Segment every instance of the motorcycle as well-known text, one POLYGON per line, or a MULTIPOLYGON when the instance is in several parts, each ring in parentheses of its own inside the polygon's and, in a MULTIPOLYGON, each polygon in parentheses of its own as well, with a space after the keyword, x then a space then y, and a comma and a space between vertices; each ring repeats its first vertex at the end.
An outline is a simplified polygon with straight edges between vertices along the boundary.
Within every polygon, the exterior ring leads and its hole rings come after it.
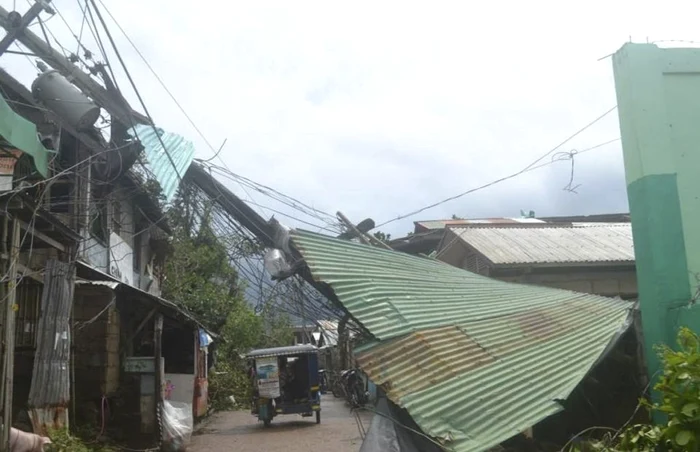
POLYGON ((325 370, 321 369, 320 371, 319 369, 319 379, 320 393, 322 394, 326 394, 330 385, 329 386, 328 376, 325 370))
POLYGON ((357 408, 365 405, 369 399, 369 394, 365 389, 365 384, 359 369, 350 369, 342 372, 341 377, 342 385, 346 399, 352 408, 357 408))

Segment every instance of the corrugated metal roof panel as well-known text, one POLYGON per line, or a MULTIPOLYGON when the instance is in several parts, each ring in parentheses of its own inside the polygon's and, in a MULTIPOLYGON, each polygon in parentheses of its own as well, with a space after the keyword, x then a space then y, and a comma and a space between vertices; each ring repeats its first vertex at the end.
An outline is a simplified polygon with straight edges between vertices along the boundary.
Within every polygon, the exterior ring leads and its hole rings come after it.
POLYGON ((112 290, 116 289, 121 283, 114 281, 102 281, 88 280, 76 279, 74 284, 81 286, 106 287, 112 290))
POLYGON ((145 150, 147 161, 147 165, 154 174, 160 185, 167 202, 172 200, 178 188, 180 181, 178 174, 183 177, 194 157, 195 149, 193 143, 176 134, 167 132, 149 125, 138 124, 129 131, 131 135, 138 138, 145 150), (163 144, 166 146, 164 151, 163 144))
POLYGON ((443 220, 418 221, 415 224, 429 230, 439 229, 443 229, 450 226, 454 226, 474 224, 534 224, 545 223, 545 221, 534 218, 487 218, 485 219, 475 219, 443 220))
POLYGON ((338 322, 335 321, 325 320, 318 321, 323 335, 325 339, 326 346, 333 346, 337 345, 338 339, 338 322))
MULTIPOLYGON (((460 239, 474 248, 495 264, 578 263, 623 262, 633 263, 635 259, 632 232, 630 223, 577 223, 570 225, 547 225, 532 227, 468 227, 451 229, 460 239)), ((446 236, 444 243, 448 246, 455 241, 446 236)))
POLYGON ((280 347, 254 350, 250 351, 246 356, 250 358, 257 358, 277 356, 287 356, 299 354, 317 353, 318 351, 317 347, 309 344, 300 344, 300 345, 280 347))
POLYGON ((502 282, 464 271, 437 261, 338 240, 305 231, 292 231, 292 239, 315 278, 329 285, 349 312, 373 334, 378 341, 355 351, 358 362, 376 384, 382 385, 395 403, 405 408, 426 434, 446 441, 454 451, 481 451, 498 444, 562 409, 556 401, 567 397, 619 333, 627 328, 632 304, 620 300, 556 289, 502 282))

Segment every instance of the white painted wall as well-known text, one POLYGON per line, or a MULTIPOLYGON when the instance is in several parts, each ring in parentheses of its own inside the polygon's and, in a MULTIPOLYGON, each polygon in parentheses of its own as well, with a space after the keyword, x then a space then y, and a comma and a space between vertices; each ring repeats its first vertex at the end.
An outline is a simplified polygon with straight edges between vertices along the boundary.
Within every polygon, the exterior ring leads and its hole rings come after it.
POLYGON ((134 285, 133 256, 133 250, 120 235, 113 232, 110 234, 109 273, 113 276, 126 284, 134 285))

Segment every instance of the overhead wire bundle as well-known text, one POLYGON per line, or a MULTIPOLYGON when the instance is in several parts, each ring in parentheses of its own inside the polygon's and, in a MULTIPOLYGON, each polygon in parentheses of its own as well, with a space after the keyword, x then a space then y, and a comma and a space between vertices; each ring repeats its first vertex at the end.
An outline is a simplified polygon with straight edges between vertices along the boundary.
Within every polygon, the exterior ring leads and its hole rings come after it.
MULTIPOLYGON (((46 39, 49 35, 67 57, 71 57, 90 71, 94 71, 96 55, 88 47, 96 46, 103 61, 114 83, 118 84, 110 59, 109 52, 102 38, 102 32, 106 35, 110 45, 143 109, 149 117, 147 108, 98 7, 97 2, 126 38, 138 55, 213 153, 213 158, 198 162, 220 180, 225 180, 240 187, 247 196, 246 202, 258 208, 280 215, 297 224, 333 235, 339 235, 344 229, 334 216, 284 193, 240 175, 230 170, 220 155, 220 149, 215 149, 136 45, 106 6, 101 0, 78 1, 81 12, 80 30, 76 33, 61 12, 56 8, 57 13, 76 41, 78 51, 72 52, 60 43, 45 21, 40 24, 46 39), (274 206, 254 200, 249 190, 280 206, 274 206), (95 43, 86 43, 85 27, 95 43), (221 161, 221 165, 214 165, 210 161, 215 158, 221 161), (83 49, 83 57, 77 54, 83 49)), ((247 282, 247 294, 259 308, 266 303, 272 303, 280 310, 302 318, 306 317, 318 320, 326 318, 339 318, 342 314, 310 286, 294 278, 279 282, 272 282, 265 273, 262 263, 263 248, 259 240, 205 194, 191 187, 182 187, 192 190, 192 204, 199 211, 208 215, 207 221, 214 232, 226 246, 232 264, 247 282)), ((573 153, 556 153, 565 144, 614 111, 613 107, 526 167, 510 175, 383 222, 377 228, 412 216, 469 194, 561 160, 572 160, 572 179, 568 186, 573 189, 573 153), (545 158, 552 155, 552 161, 541 163, 545 158)), ((154 175, 148 167, 148 163, 141 159, 132 171, 145 179, 153 179, 154 175)), ((578 152, 580 154, 610 143, 616 139, 578 152)), ((177 174, 181 181, 184 175, 177 174)), ((161 143, 167 154, 167 147, 161 143)))

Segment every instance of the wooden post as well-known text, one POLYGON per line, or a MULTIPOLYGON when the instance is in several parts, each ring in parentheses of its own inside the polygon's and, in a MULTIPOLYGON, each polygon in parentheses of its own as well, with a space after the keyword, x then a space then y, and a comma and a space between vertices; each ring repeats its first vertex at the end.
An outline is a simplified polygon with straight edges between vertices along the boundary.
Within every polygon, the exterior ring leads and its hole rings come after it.
POLYGON ((347 364, 348 359, 347 354, 347 344, 349 336, 347 330, 347 322, 349 321, 350 315, 346 313, 339 322, 337 331, 338 333, 338 341, 337 345, 339 354, 339 363, 340 367, 339 372, 347 368, 347 364))
POLYGON ((163 314, 157 314, 154 323, 154 347, 155 373, 154 377, 155 387, 155 417, 157 424, 156 429, 157 439, 160 445, 162 438, 161 411, 163 398, 163 376, 161 371, 162 349, 163 314))
POLYGON ((0 450, 5 451, 10 451, 9 439, 10 428, 12 424, 12 419, 14 364, 15 322, 16 289, 17 279, 17 266, 19 257, 20 245, 20 228, 18 220, 14 219, 12 222, 12 238, 10 250, 10 259, 8 281, 8 291, 6 304, 4 332, 5 352, 5 362, 4 368, 5 372, 3 384, 4 388, 4 392, 3 399, 4 403, 3 418, 2 441, 0 444, 0 450))

